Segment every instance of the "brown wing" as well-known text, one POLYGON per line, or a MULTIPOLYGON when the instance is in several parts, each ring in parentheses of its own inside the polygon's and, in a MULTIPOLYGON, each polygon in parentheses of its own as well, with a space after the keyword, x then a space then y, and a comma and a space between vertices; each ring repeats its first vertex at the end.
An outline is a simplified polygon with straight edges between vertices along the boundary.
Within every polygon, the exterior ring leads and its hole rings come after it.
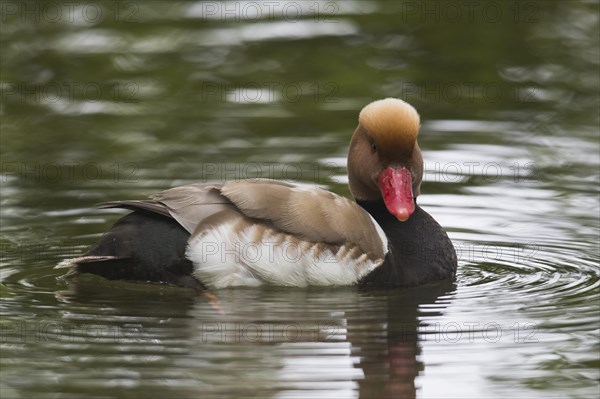
POLYGON ((228 182, 221 187, 221 194, 229 199, 244 215, 257 219, 267 220, 280 230, 293 234, 307 241, 341 245, 350 242, 356 244, 365 252, 383 258, 386 250, 382 231, 378 229, 369 214, 353 201, 319 188, 303 188, 272 180, 257 179, 228 182))
POLYGON ((233 204, 226 198, 220 194, 221 185, 211 184, 191 184, 173 188, 153 195, 151 196, 152 200, 162 204, 166 207, 170 215, 176 220, 191 234, 195 231, 198 225, 211 216, 225 210, 230 210, 235 208, 233 204))
POLYGON ((210 184, 192 184, 177 187, 152 195, 150 200, 129 200, 108 202, 100 204, 100 208, 112 208, 117 207, 135 210, 140 209, 156 213, 173 218, 191 234, 203 220, 217 213, 227 209, 235 209, 235 207, 228 199, 221 195, 219 190, 222 185, 210 184))

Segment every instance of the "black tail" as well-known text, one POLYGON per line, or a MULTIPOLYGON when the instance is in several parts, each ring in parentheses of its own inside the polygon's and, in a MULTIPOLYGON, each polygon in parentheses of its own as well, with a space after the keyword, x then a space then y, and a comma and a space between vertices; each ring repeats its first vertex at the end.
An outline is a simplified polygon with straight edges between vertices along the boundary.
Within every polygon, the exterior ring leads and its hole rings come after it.
POLYGON ((108 232, 104 234, 98 244, 83 256, 61 262, 56 268, 71 267, 69 274, 78 273, 92 273, 111 280, 125 280, 168 283, 201 291, 205 288, 199 281, 192 276, 193 265, 185 256, 186 246, 190 234, 173 219, 159 214, 142 210, 137 210, 125 216, 116 222, 108 232))

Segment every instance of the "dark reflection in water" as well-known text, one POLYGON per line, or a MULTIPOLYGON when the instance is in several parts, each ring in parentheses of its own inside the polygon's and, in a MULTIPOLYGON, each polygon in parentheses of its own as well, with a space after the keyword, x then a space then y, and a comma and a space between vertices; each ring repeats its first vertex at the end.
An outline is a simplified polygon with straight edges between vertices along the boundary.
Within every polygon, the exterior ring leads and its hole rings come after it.
MULTIPOLYGON (((125 390, 138 388, 142 384, 151 386, 150 397, 168 395, 173 386, 190 387, 189 397, 197 397, 198 393, 216 397, 222 395, 260 397, 283 391, 301 397, 334 396, 342 391, 349 395, 355 390, 363 397, 416 397, 415 379, 425 366, 420 359, 419 326, 419 306, 429 306, 428 315, 434 316, 443 314, 445 306, 437 304, 438 298, 455 290, 451 284, 436 284, 418 289, 366 292, 351 289, 317 290, 228 290, 219 292, 219 309, 183 290, 164 289, 161 296, 146 287, 116 283, 109 292, 106 285, 83 280, 70 282, 68 289, 56 292, 59 307, 68 306, 60 321, 34 322, 13 326, 6 338, 10 343, 18 343, 24 328, 28 329, 29 345, 40 345, 39 341, 50 340, 52 352, 59 349, 67 352, 57 360, 74 381, 87 381, 62 388, 73 393, 84 394, 88 390, 97 394, 114 395, 125 390), (233 375, 239 383, 229 384, 233 375), (223 380, 223 372, 230 376, 223 380)), ((35 396, 44 395, 45 382, 43 377, 38 383, 21 388, 35 396)), ((48 361, 30 365, 41 373, 48 361)))
POLYGON ((599 8, 594 2, 415 2, 407 1, 277 2, 270 14, 266 3, 233 1, 225 4, 218 2, 3 2, 0 6, 0 187, 0 315, 0 398, 199 397, 465 397, 590 398, 598 395, 599 232, 599 8), (58 260, 84 253, 120 213, 93 209, 97 202, 142 197, 174 185, 255 177, 277 178, 322 186, 348 196, 345 155, 358 110, 370 100, 388 96, 402 97, 414 104, 422 116, 420 143, 425 155, 425 178, 419 203, 446 228, 460 255, 456 286, 431 286, 395 291, 248 289, 217 291, 218 304, 183 290, 163 286, 109 282, 94 278, 62 279, 52 267, 58 260), (102 17, 80 14, 86 11, 102 8, 102 17))
POLYGON ((421 348, 419 336, 421 323, 419 319, 421 307, 426 306, 428 315, 434 317, 443 314, 446 306, 437 302, 440 296, 449 294, 455 287, 449 283, 427 285, 419 288, 385 293, 386 300, 385 309, 381 314, 372 314, 368 317, 371 321, 380 320, 382 327, 381 340, 374 340, 372 334, 361 334, 359 324, 368 324, 360 320, 365 318, 365 314, 349 312, 348 319, 348 325, 357 324, 357 334, 353 333, 354 328, 349 327, 348 339, 354 347, 363 348, 360 366, 364 373, 365 378, 359 382, 360 397, 416 397, 416 386, 415 379, 423 370, 425 366, 420 358, 421 348))

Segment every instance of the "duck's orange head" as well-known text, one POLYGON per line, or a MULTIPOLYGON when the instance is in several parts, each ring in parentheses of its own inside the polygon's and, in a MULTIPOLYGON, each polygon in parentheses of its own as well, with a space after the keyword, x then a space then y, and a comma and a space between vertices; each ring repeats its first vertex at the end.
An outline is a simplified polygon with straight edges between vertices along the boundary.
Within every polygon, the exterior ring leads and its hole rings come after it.
POLYGON ((383 199, 389 212, 399 220, 406 221, 415 210, 415 198, 419 195, 423 172, 423 162, 417 139, 420 123, 419 114, 411 105, 400 99, 388 98, 369 103, 359 114, 359 124, 351 140, 348 158, 348 168, 350 189, 356 200, 373 201, 383 199))

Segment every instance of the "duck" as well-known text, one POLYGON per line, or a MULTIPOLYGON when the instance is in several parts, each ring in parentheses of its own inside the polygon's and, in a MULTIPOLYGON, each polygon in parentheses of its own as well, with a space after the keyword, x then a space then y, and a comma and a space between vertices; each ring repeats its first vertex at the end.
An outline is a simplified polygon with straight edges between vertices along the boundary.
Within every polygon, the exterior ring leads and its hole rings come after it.
POLYGON ((123 200, 99 204, 103 208, 121 208, 132 211, 116 222, 86 254, 60 262, 55 268, 68 268, 67 276, 90 273, 109 279, 171 284, 201 292, 212 289, 267 286, 298 287, 350 286, 388 288, 417 286, 436 281, 455 279, 457 265, 456 252, 447 234, 437 221, 417 204, 423 177, 423 156, 417 141, 420 125, 420 115, 410 104, 398 98, 386 98, 369 103, 359 112, 358 125, 350 140, 347 162, 349 187, 353 200, 318 187, 310 187, 269 179, 249 179, 214 183, 194 183, 168 189, 143 200, 123 200))

